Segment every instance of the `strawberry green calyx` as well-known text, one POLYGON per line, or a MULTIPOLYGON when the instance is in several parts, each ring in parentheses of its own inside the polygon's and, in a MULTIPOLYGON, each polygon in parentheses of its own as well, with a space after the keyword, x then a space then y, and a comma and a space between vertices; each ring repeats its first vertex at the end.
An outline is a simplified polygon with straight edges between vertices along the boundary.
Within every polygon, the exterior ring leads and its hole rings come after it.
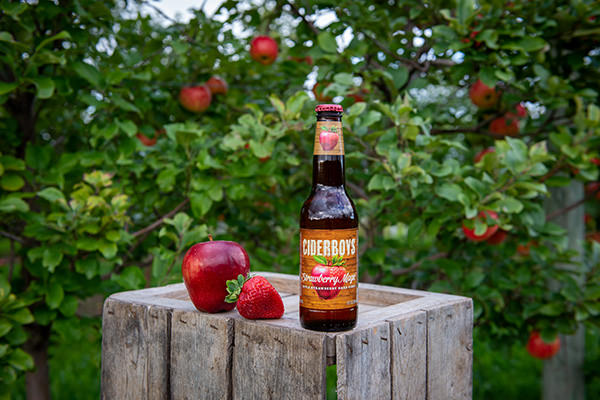
POLYGON ((225 302, 230 303, 236 303, 238 299, 244 285, 250 278, 251 278, 249 274, 246 278, 241 274, 236 278, 238 279, 230 280, 226 281, 227 291, 228 295, 225 298, 225 302))

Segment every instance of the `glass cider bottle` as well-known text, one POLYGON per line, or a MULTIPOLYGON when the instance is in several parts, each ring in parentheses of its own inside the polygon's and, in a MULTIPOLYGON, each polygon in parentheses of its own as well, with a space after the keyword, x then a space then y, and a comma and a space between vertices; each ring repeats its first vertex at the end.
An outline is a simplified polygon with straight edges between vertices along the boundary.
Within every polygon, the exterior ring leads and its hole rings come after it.
POLYGON ((356 326, 358 303, 358 218, 354 204, 346 192, 345 183, 345 167, 344 144, 341 119, 343 110, 340 105, 325 104, 316 107, 317 121, 314 145, 313 166, 313 180, 311 192, 301 209, 300 226, 300 321, 304 328, 322 331, 339 331, 348 330, 356 326))

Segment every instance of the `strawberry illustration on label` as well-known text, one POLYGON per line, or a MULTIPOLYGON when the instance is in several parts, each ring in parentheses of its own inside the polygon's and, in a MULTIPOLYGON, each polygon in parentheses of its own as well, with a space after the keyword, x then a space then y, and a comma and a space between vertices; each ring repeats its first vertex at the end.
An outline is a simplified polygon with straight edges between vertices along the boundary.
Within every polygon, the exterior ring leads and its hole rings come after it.
POLYGON ((338 142, 339 138, 336 127, 334 126, 321 126, 322 131, 319 136, 319 141, 322 147, 325 151, 329 151, 334 149, 338 142))
POLYGON ((327 300, 335 298, 339 293, 344 283, 343 279, 347 271, 343 266, 346 262, 339 256, 334 256, 330 262, 324 256, 312 256, 317 263, 313 268, 310 275, 313 277, 313 284, 318 295, 322 300, 327 300))

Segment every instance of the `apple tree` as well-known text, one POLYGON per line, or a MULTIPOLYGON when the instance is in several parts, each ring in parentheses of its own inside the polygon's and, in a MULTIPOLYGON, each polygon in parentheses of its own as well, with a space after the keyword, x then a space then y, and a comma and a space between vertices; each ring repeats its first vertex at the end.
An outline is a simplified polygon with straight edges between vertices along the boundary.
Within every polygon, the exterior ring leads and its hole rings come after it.
POLYGON ((580 326, 599 332, 599 243, 576 237, 569 225, 556 223, 587 207, 589 238, 597 238, 600 111, 598 98, 600 35, 593 1, 545 2, 456 1, 361 3, 346 1, 275 1, 261 3, 225 1, 213 17, 197 9, 185 24, 165 16, 149 2, 2 2, 0 41, 0 287, 0 388, 6 394, 27 370, 27 397, 48 398, 48 348, 70 338, 82 321, 99 315, 87 311, 112 292, 181 281, 180 260, 189 246, 211 235, 240 242, 250 255, 252 269, 298 273, 298 213, 310 187, 315 95, 341 103, 346 111, 344 119, 348 188, 360 215, 360 280, 464 295, 474 298, 476 335, 485 341, 524 344, 534 329, 549 342, 559 333, 574 334, 580 326), (226 81, 227 89, 190 91, 199 103, 188 103, 182 89, 202 87, 219 79, 226 81), (277 43, 277 54, 268 44, 264 53, 251 50, 252 37, 269 37, 277 43), (553 208, 547 205, 566 191, 580 197, 553 208))

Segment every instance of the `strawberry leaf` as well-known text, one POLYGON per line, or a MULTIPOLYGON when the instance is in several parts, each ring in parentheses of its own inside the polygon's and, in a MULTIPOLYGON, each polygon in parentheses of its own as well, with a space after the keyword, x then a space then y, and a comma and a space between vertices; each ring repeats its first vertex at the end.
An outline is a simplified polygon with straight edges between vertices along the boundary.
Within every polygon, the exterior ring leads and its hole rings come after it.
POLYGON ((316 262, 327 266, 328 262, 326 258, 322 256, 315 255, 313 257, 316 262))
POLYGON ((241 274, 236 278, 238 279, 230 280, 226 281, 227 293, 228 293, 224 300, 228 303, 236 303, 241 293, 243 286, 247 279, 241 274))

